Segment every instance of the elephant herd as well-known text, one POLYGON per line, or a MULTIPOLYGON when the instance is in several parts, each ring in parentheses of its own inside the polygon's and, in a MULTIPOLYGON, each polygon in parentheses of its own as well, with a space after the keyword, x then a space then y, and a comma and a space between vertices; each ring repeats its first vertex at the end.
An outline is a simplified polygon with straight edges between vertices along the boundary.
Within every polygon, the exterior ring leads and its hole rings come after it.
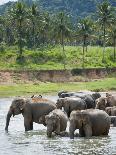
POLYGON ((116 96, 106 93, 105 97, 101 96, 98 92, 95 93, 71 92, 62 91, 58 93, 58 98, 55 104, 53 101, 52 101, 48 99, 44 98, 40 95, 38 96, 34 96, 34 95, 30 98, 26 99, 21 97, 15 98, 10 106, 8 113, 7 113, 5 130, 8 131, 9 121, 10 123, 10 117, 15 115, 22 114, 24 118, 24 123, 25 131, 33 130, 33 122, 37 123, 42 124, 47 127, 47 137, 51 137, 53 132, 56 135, 64 136, 68 136, 72 139, 74 139, 76 129, 79 129, 79 135, 77 136, 88 137, 95 136, 108 135, 110 127, 110 125, 116 126, 116 96), (69 132, 66 132, 67 124, 69 120, 69 132))

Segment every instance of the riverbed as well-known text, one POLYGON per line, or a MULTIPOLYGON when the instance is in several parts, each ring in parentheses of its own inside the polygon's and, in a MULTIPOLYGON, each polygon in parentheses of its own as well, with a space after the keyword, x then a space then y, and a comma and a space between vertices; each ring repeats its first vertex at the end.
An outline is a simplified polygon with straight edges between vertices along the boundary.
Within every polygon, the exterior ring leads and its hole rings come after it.
MULTIPOLYGON (((34 129, 33 131, 25 132, 24 129, 23 121, 23 117, 22 115, 18 115, 14 117, 11 117, 11 119, 9 127, 9 132, 5 133, 4 129, 5 127, 5 123, 6 115, 12 100, 12 98, 3 98, 5 99, 0 99, 0 155, 78 155, 116 155, 116 128, 112 127, 110 129, 109 135, 105 137, 80 138, 78 137, 73 140, 71 140, 67 137, 57 137, 47 138, 46 133, 46 127, 40 124, 34 124, 34 129)), ((47 97, 51 99, 54 101, 58 98, 55 96, 49 96, 47 97)), ((68 132, 68 127, 67 130, 68 132)))

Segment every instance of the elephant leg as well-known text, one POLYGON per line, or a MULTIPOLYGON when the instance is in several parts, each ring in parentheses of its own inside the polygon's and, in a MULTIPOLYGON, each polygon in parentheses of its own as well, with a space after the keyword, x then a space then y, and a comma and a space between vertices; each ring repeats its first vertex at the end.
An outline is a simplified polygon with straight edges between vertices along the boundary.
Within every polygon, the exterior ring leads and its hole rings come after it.
POLYGON ((33 130, 33 122, 31 122, 30 125, 30 130, 33 130))
POLYGON ((33 130, 31 129, 32 127, 30 121, 26 118, 24 118, 24 123, 25 131, 33 130))
POLYGON ((85 137, 91 137, 92 135, 92 129, 90 125, 88 124, 83 127, 85 135, 85 137))
POLYGON ((79 131, 79 136, 84 137, 85 137, 85 133, 83 128, 80 128, 79 131))
POLYGON ((60 122, 57 122, 57 124, 55 132, 57 135, 60 134, 60 122))
POLYGON ((74 122, 71 122, 69 128, 69 133, 70 139, 74 139, 74 133, 76 129, 75 124, 74 122))

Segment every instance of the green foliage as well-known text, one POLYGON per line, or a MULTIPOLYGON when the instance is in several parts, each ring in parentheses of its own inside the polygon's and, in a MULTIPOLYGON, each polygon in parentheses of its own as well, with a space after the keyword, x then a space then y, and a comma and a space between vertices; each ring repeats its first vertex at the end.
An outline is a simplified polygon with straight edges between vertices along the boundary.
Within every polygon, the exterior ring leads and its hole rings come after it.
MULTIPOLYGON (((17 60, 17 55, 16 51, 18 50, 16 46, 14 46, 9 48, 7 47, 5 48, 5 52, 1 52, 0 55, 0 69, 21 69, 19 70, 26 69, 34 69, 32 70, 39 69, 63 69, 63 63, 62 58, 63 60, 62 48, 59 46, 51 47, 53 46, 51 46, 36 50, 30 50, 24 49, 23 56, 23 62, 19 63, 20 62, 15 60, 17 60)), ((88 46, 88 50, 89 51, 85 52, 85 67, 88 68, 93 68, 110 67, 114 67, 116 66, 116 62, 114 62, 112 58, 113 52, 113 47, 108 47, 106 48, 105 63, 102 63, 102 47, 92 46, 88 46)), ((75 47, 77 46, 67 46, 65 47, 66 59, 66 63, 67 69, 78 68, 82 68, 82 48, 81 46, 75 47)))

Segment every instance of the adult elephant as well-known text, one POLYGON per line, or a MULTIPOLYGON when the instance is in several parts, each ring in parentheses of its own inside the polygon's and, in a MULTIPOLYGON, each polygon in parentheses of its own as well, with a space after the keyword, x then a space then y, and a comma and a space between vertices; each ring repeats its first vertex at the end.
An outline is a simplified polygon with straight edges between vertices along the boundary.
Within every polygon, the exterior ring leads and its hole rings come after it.
POLYGON ((20 114, 22 114, 24 118, 24 121, 25 131, 32 130, 33 130, 33 122, 38 123, 39 123, 39 119, 42 115, 46 115, 53 110, 57 108, 56 107, 55 103, 51 101, 46 99, 47 100, 42 99, 44 100, 41 99, 39 103, 39 101, 37 102, 33 102, 30 100, 22 98, 17 98, 13 100, 11 105, 7 114, 6 123, 6 125, 5 130, 8 131, 9 121, 10 123, 10 118, 13 114, 13 116, 20 114))
POLYGON ((80 98, 74 97, 69 97, 65 98, 59 98, 56 103, 57 107, 57 108, 62 109, 63 106, 65 112, 67 113, 68 117, 70 117, 70 113, 74 110, 82 110, 87 108, 87 106, 84 100, 80 98))
POLYGON ((78 93, 74 92, 60 92, 60 94, 58 94, 59 98, 72 97, 78 97, 82 99, 86 102, 87 108, 87 109, 94 108, 95 108, 96 104, 95 105, 95 100, 101 97, 100 93, 97 92, 93 93, 89 94, 91 93, 81 92, 76 92, 78 93))
POLYGON ((51 137, 52 133, 53 132, 58 135, 60 135, 60 133, 65 131, 67 126, 68 118, 66 113, 59 109, 56 109, 54 110, 47 115, 45 116, 45 120, 47 128, 47 136, 50 137, 51 137))
POLYGON ((71 139, 74 139, 74 131, 77 129, 79 129, 79 132, 80 136, 89 137, 93 136, 108 135, 110 127, 110 118, 109 116, 105 111, 97 109, 86 109, 88 110, 77 111, 73 111, 70 116, 70 120, 69 133, 71 139))

